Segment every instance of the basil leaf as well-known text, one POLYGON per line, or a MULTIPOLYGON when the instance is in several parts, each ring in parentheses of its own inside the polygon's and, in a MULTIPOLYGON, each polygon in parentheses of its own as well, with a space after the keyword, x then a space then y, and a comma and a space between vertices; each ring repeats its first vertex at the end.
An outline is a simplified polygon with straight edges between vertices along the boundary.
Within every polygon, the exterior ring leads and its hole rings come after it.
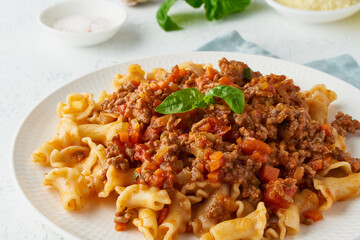
POLYGON ((242 77, 248 80, 249 80, 253 79, 251 77, 251 69, 249 68, 245 68, 247 69, 244 69, 242 77))
POLYGON ((187 3, 191 6, 195 8, 198 8, 202 6, 204 2, 203 0, 186 0, 187 3))
POLYGON ((196 104, 198 104, 204 97, 204 95, 198 90, 194 88, 188 88, 175 92, 166 98, 155 110, 157 112, 164 114, 169 114, 186 112, 191 110, 197 107, 196 104))
POLYGON ((134 176, 134 178, 136 181, 139 176, 139 174, 135 172, 133 178, 134 176))
POLYGON ((166 98, 154 111, 164 114, 170 114, 186 112, 191 110, 195 108, 206 108, 208 105, 216 103, 213 98, 215 96, 224 99, 224 100, 234 112, 239 114, 243 112, 245 106, 245 102, 244 93, 240 90, 236 88, 224 85, 222 86, 217 86, 209 91, 204 95, 198 90, 194 88, 188 88, 175 92, 166 98))
POLYGON ((207 107, 208 105, 213 104, 216 102, 214 101, 213 96, 209 95, 206 96, 204 96, 204 98, 198 103, 194 105, 197 107, 203 109, 207 107))
POLYGON ((239 89, 232 87, 224 85, 220 86, 217 86, 213 88, 205 94, 205 98, 210 95, 210 96, 214 96, 222 98, 229 106, 235 113, 240 114, 243 112, 245 106, 245 102, 244 93, 239 89))
POLYGON ((201 101, 195 104, 194 106, 197 108, 203 109, 207 107, 209 105, 207 104, 206 104, 204 100, 201 100, 201 101))
POLYGON ((168 31, 181 30, 182 28, 175 23, 168 15, 168 13, 171 7, 177 0, 165 0, 167 1, 163 2, 157 12, 157 14, 156 16, 158 24, 166 31, 168 31))
POLYGON ((212 95, 207 95, 207 93, 203 99, 204 101, 207 105, 214 104, 215 104, 215 102, 212 95))
MULTIPOLYGON (((243 11, 250 3, 251 0, 185 0, 189 5, 195 8, 200 8, 204 3, 205 11, 205 15, 208 20, 211 21, 214 19, 218 20, 222 18, 227 15, 234 13, 243 11)), ((168 15, 169 10, 172 6, 177 0, 167 0, 162 3, 157 13, 157 21, 160 26, 166 31, 171 31, 183 29, 179 25, 174 22, 168 15)))
POLYGON ((205 1, 205 5, 206 17, 210 22, 214 19, 218 20, 226 16, 234 13, 243 11, 246 7, 250 4, 251 0, 203 0, 205 1))

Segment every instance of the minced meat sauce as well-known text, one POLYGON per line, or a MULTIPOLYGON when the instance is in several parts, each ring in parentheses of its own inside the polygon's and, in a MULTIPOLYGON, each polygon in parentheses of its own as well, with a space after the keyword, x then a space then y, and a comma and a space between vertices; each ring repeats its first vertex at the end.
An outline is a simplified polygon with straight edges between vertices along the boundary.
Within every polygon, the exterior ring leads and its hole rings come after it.
MULTIPOLYGON (((244 63, 223 58, 219 62, 220 71, 209 68, 199 70, 181 69, 175 65, 163 80, 148 79, 144 82, 126 82, 107 100, 102 103, 103 111, 121 115, 127 123, 135 118, 139 124, 138 133, 128 139, 117 135, 108 144, 106 151, 107 168, 110 164, 121 170, 136 168, 135 177, 138 183, 147 184, 165 189, 180 188, 186 183, 205 180, 229 184, 239 184, 241 199, 245 199, 255 204, 260 201, 264 201, 269 209, 287 208, 292 201, 292 197, 298 189, 307 188, 313 189, 312 180, 317 172, 328 167, 331 159, 350 162, 353 172, 358 172, 360 168, 360 159, 354 158, 339 148, 332 149, 335 139, 329 123, 323 124, 311 119, 304 100, 299 94, 300 88, 291 80, 282 75, 273 75, 263 76, 258 72, 254 72, 244 63), (165 115, 156 112, 155 108, 167 97, 174 92, 186 88, 196 88, 203 93, 218 85, 229 85, 240 89, 244 92, 246 105, 242 114, 235 114, 221 98, 215 98, 215 103, 204 109, 195 109, 185 113, 165 115), (244 74, 246 70, 250 74, 244 74)), ((360 129, 360 123, 340 111, 331 125, 342 136, 360 129)), ((207 214, 220 222, 225 217, 218 213, 223 211, 224 206, 214 203, 207 214)))

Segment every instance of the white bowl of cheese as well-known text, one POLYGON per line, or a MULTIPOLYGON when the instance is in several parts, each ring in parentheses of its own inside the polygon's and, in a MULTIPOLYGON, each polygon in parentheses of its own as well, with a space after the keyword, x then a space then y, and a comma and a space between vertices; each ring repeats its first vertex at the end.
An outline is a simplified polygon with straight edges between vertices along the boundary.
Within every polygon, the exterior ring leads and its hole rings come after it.
POLYGON ((283 15, 291 18, 298 21, 306 23, 327 23, 336 21, 352 16, 360 10, 360 0, 265 0, 270 6, 283 15))

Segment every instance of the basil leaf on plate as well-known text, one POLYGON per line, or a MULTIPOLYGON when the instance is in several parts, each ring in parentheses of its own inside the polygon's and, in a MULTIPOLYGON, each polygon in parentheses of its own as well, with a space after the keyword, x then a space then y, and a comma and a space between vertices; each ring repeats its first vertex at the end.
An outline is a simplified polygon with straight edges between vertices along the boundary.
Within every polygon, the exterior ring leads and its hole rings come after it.
POLYGON ((156 16, 158 24, 166 31, 168 31, 181 30, 182 28, 173 21, 168 15, 168 13, 171 7, 177 0, 165 0, 167 1, 163 2, 157 12, 157 14, 156 16))
POLYGON ((208 92, 206 93, 205 97, 209 96, 215 96, 223 99, 235 113, 241 114, 243 112, 245 105, 245 100, 244 93, 239 89, 225 85, 221 85, 223 86, 217 86, 213 88, 208 92))
POLYGON ((166 98, 155 110, 157 112, 164 114, 182 113, 185 112, 189 111, 197 107, 196 105, 204 98, 204 95, 198 90, 194 88, 187 88, 182 90, 175 92, 166 98))
POLYGON ((195 105, 197 107, 203 109, 210 105, 210 104, 214 104, 215 102, 213 98, 213 96, 209 95, 205 95, 203 99, 195 105))
POLYGON ((243 92, 239 89, 229 86, 224 85, 220 86, 217 86, 213 88, 204 95, 198 90, 194 88, 187 88, 173 93, 164 100, 155 110, 156 112, 164 114, 168 114, 181 113, 189 111, 195 108, 205 108, 211 104, 214 104, 215 102, 213 98, 215 96, 223 99, 229 106, 234 112, 240 114, 244 110, 245 104, 245 100, 243 92))

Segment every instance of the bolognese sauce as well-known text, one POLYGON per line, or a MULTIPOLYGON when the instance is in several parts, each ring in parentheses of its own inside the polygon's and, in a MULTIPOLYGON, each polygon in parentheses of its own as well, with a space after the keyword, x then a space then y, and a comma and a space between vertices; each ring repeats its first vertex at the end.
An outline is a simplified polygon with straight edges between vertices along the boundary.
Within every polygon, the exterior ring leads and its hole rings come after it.
MULTIPOLYGON (((317 172, 327 168, 331 159, 349 162, 354 172, 358 172, 360 168, 360 159, 351 157, 349 153, 338 147, 332 147, 336 140, 336 134, 342 136, 360 129, 360 123, 342 112, 338 113, 334 122, 323 124, 312 119, 307 109, 305 99, 301 96, 299 87, 290 79, 282 75, 269 75, 265 76, 251 70, 244 62, 230 61, 224 58, 219 61, 220 72, 211 67, 204 69, 195 67, 181 70, 177 65, 162 80, 148 79, 146 83, 130 81, 122 85, 110 98, 102 103, 103 111, 120 115, 129 125, 124 135, 118 134, 106 145, 106 166, 112 165, 121 171, 136 167, 134 176, 137 182, 170 190, 174 188, 179 189, 187 183, 206 179, 214 183, 239 184, 241 198, 254 204, 264 201, 270 213, 280 208, 288 208, 293 201, 292 197, 296 191, 306 188, 313 189, 312 180, 317 172), (245 108, 241 114, 234 113, 222 98, 214 98, 215 103, 204 109, 197 108, 187 112, 165 115, 155 112, 156 107, 174 92, 187 88, 195 88, 204 94, 215 86, 228 85, 242 90, 245 97, 245 108)), ((232 202, 224 196, 215 201, 207 214, 218 222, 228 218, 231 211, 235 211, 232 202), (223 216, 218 212, 227 212, 223 216)), ((304 217, 316 221, 322 218, 317 212, 307 212, 304 217)), ((125 216, 119 222, 124 222, 125 216)))

